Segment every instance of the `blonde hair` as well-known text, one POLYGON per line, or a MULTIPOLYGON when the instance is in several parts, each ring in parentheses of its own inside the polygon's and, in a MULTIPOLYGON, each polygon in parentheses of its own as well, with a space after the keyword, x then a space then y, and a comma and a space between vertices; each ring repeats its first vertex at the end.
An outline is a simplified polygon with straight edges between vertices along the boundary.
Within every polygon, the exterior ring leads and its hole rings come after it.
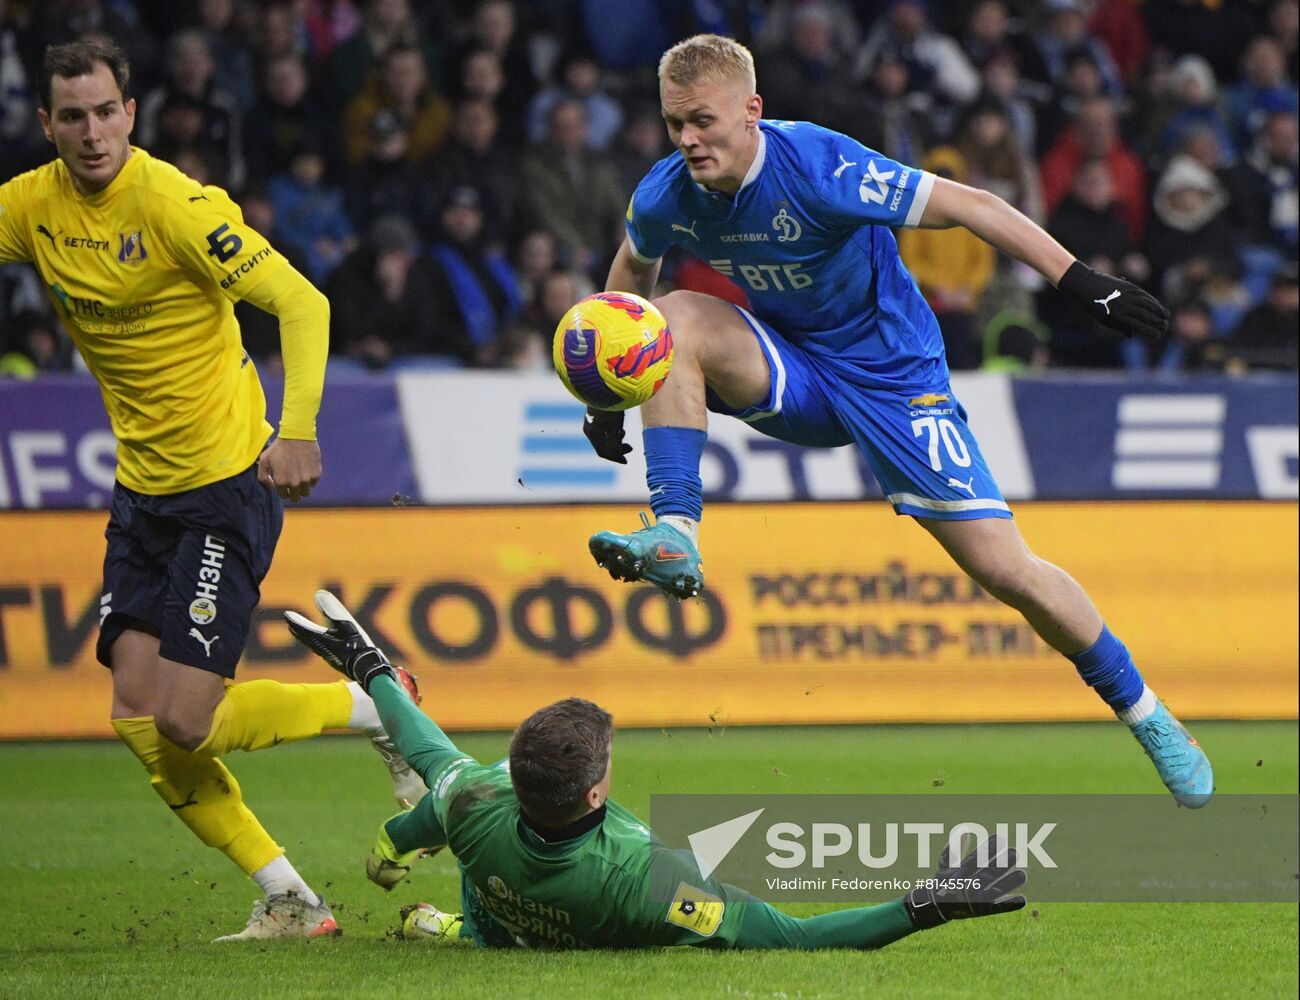
POLYGON ((745 83, 751 94, 757 89, 753 56, 747 48, 730 38, 713 34, 697 34, 675 45, 665 52, 659 63, 658 74, 660 82, 669 81, 678 85, 686 85, 706 80, 710 81, 738 79, 745 83))

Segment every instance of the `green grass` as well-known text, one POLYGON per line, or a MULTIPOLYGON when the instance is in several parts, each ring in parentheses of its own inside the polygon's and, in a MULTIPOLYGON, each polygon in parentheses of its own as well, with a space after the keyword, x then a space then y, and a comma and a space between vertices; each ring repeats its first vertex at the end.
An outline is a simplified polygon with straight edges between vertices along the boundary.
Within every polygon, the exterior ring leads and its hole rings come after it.
MULTIPOLYGON (((391 897, 366 882, 360 865, 380 821, 392 812, 383 772, 362 740, 331 737, 230 760, 248 801, 308 879, 329 898, 346 934, 336 941, 217 947, 207 940, 243 925, 254 890, 221 856, 200 847, 152 795, 134 758, 118 744, 0 744, 0 997, 394 997, 426 993, 443 997, 588 996, 608 997, 1097 996, 1295 996, 1297 984, 1297 906, 1281 904, 1040 904, 1009 917, 976 921, 911 937, 876 953, 713 953, 682 949, 658 952, 546 954, 418 947, 391 939, 398 903, 424 898, 449 908, 457 897, 453 861, 440 854, 391 897)), ((656 792, 1152 792, 1151 768, 1120 726, 1025 725, 644 731, 620 733, 615 745, 615 797, 644 816, 656 792)), ((1220 792, 1295 793, 1297 785, 1297 727, 1292 723, 1200 723, 1195 731, 1214 759, 1220 792)), ((486 760, 504 754, 505 734, 462 736, 463 747, 486 760)))

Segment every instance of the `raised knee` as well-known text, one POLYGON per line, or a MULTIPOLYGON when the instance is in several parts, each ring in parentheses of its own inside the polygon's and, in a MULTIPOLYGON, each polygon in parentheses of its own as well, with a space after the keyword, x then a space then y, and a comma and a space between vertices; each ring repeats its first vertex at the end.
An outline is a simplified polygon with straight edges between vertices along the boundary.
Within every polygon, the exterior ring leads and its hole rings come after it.
POLYGON ((194 751, 206 740, 211 728, 211 716, 201 717, 191 712, 163 709, 155 717, 155 726, 165 738, 178 747, 187 751, 194 751))
POLYGON ((693 334, 700 314, 699 301, 701 293, 678 289, 654 298, 652 302, 664 316, 673 335, 675 345, 680 343, 683 337, 690 338, 693 334))

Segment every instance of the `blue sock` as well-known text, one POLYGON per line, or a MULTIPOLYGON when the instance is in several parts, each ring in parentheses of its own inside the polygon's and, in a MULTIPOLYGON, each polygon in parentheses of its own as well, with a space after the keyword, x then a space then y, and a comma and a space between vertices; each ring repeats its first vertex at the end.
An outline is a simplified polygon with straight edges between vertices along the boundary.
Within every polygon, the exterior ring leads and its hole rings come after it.
POLYGON ((1113 635, 1105 625, 1097 641, 1085 651, 1069 657, 1083 680, 1116 712, 1130 707, 1138 701, 1144 690, 1144 682, 1124 644, 1113 635))
POLYGON ((650 506, 657 519, 669 515, 685 517, 698 521, 702 518, 703 496, 699 468, 707 435, 703 430, 679 427, 651 427, 643 430, 643 443, 647 470, 646 479, 650 492, 650 506))

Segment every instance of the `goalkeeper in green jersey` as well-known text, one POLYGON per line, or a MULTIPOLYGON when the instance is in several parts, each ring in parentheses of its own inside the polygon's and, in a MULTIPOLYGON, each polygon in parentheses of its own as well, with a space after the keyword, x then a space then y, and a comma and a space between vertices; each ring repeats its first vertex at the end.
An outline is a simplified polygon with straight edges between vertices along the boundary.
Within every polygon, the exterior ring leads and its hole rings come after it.
POLYGON ((1007 912, 1024 907, 1025 897, 1013 893, 1026 879, 1010 850, 999 860, 996 844, 953 865, 941 858, 936 884, 964 888, 915 890, 902 900, 799 919, 786 915, 742 890, 711 878, 704 881, 689 854, 668 850, 635 816, 610 799, 612 716, 590 702, 572 697, 539 710, 518 726, 510 746, 508 765, 486 766, 466 755, 413 703, 391 664, 333 594, 320 590, 315 599, 329 626, 321 627, 292 612, 285 612, 291 631, 303 643, 367 691, 398 750, 432 790, 412 809, 386 821, 366 867, 370 879, 390 890, 421 855, 447 846, 456 857, 462 874, 462 914, 444 914, 426 903, 404 910, 404 934, 472 942, 482 947, 613 948, 689 945, 729 948, 879 948, 916 931, 957 919, 1007 912))

